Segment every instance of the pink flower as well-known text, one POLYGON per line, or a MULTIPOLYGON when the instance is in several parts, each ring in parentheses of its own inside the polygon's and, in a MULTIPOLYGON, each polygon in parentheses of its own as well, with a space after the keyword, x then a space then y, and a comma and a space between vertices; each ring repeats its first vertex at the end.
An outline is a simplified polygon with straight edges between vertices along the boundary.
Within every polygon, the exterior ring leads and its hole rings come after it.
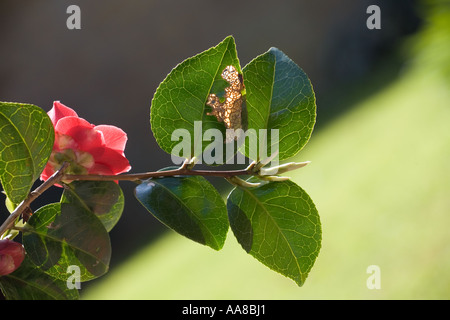
POLYGON ((16 270, 21 264, 25 257, 25 250, 21 244, 7 239, 3 240, 0 240, 0 276, 9 274, 16 270))
POLYGON ((48 114, 54 126, 55 132, 55 140, 52 153, 48 162, 41 175, 41 179, 45 181, 65 162, 70 163, 65 173, 81 175, 90 174, 115 175, 129 171, 131 167, 124 153, 127 137, 126 133, 122 130, 114 126, 106 125, 100 125, 96 126, 79 117, 75 111, 56 100, 48 114))

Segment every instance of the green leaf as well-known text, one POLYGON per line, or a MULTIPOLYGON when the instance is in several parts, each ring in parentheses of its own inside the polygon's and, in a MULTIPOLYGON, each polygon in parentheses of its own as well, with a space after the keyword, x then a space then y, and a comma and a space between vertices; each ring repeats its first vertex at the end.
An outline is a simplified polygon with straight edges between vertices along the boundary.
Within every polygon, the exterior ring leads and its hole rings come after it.
POLYGON ((26 257, 19 268, 17 270, 10 274, 0 277, 0 287, 5 297, 10 300, 74 300, 79 299, 79 294, 77 289, 69 289, 66 282, 52 277, 39 269, 26 257))
POLYGON ((112 181, 74 181, 67 185, 61 199, 61 203, 70 203, 90 212, 96 215, 101 221, 108 232, 114 227, 121 217, 124 207, 124 195, 119 185, 112 181))
POLYGON ((53 203, 38 209, 27 222, 23 235, 23 243, 27 253, 33 263, 51 276, 66 281, 71 274, 67 272, 67 268, 72 265, 79 266, 81 275, 80 281, 87 281, 103 275, 108 271, 111 254, 111 247, 108 233, 97 217, 87 210, 75 204, 63 203, 53 203))
POLYGON ((216 250, 220 250, 223 247, 229 227, 225 203, 217 191, 204 177, 198 176, 192 176, 190 177, 168 177, 148 180, 141 183, 135 190, 135 195, 142 205, 159 220, 170 228, 192 240, 208 246, 216 250))
POLYGON ((4 102, 0 102, 0 179, 4 190, 8 198, 16 205, 26 198, 35 180, 38 178, 46 164, 51 153, 54 141, 54 129, 50 119, 46 113, 37 106, 26 104, 4 102))
POLYGON ((238 241, 247 252, 268 267, 294 280, 299 286, 303 284, 318 255, 321 244, 321 226, 319 217, 316 207, 305 191, 291 181, 266 183, 256 188, 234 188, 227 199, 227 207, 231 228, 238 241))
POLYGON ((193 57, 187 59, 174 68, 158 87, 153 98, 151 108, 151 128, 155 138, 161 149, 170 154, 176 145, 180 143, 178 140, 172 141, 172 133, 177 129, 183 129, 189 134, 190 152, 185 158, 199 155, 210 142, 202 142, 203 133, 207 130, 213 128, 221 130, 225 138, 225 128, 223 123, 219 123, 215 117, 205 115, 211 109, 206 105, 208 94, 213 93, 220 94, 228 84, 220 77, 225 66, 232 65, 240 72, 240 67, 233 37, 229 36, 216 46, 209 49, 193 57), (201 121, 201 129, 194 130, 195 121, 201 121))
MULTIPOLYGON (((259 129, 268 129, 267 144, 272 146, 270 129, 279 129, 279 160, 284 160, 297 154, 309 140, 315 123, 316 111, 315 96, 310 81, 305 73, 287 56, 281 51, 276 48, 272 48, 265 53, 257 57, 244 67, 243 76, 246 89, 246 97, 248 124, 248 129, 254 129, 260 141, 259 129)), ((245 151, 246 156, 250 157, 248 142, 245 151)), ((267 155, 275 151, 268 148, 267 155)), ((254 145, 259 147, 259 142, 254 145)))

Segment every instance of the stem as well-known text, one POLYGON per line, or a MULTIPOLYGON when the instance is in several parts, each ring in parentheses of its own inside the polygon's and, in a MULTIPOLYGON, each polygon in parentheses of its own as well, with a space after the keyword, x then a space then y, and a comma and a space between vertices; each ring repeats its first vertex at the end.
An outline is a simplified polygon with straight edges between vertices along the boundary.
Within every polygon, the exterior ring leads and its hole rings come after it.
POLYGON ((205 176, 213 176, 227 178, 240 175, 247 175, 252 174, 249 169, 222 171, 198 170, 190 170, 188 166, 184 165, 176 169, 164 171, 131 174, 115 175, 78 175, 64 174, 64 171, 69 163, 64 163, 62 167, 57 171, 47 180, 28 195, 28 196, 10 215, 0 227, 0 235, 13 227, 16 220, 34 200, 53 185, 62 181, 72 181, 76 180, 93 181, 135 181, 144 180, 155 177, 162 177, 182 175, 188 175, 192 176, 196 175, 205 176))
POLYGON ((218 177, 229 178, 235 176, 244 175, 248 175, 252 174, 248 169, 236 170, 221 171, 201 170, 192 170, 181 167, 180 168, 171 170, 163 171, 140 173, 131 174, 113 175, 73 175, 67 174, 63 176, 62 180, 67 180, 71 181, 76 180, 99 181, 132 181, 145 180, 150 178, 159 177, 163 177, 183 175, 190 176, 213 176, 218 177))
POLYGON ((59 170, 55 172, 52 176, 33 191, 28 195, 26 199, 22 201, 4 222, 0 227, 0 236, 6 231, 12 227, 13 227, 16 220, 34 200, 40 196, 44 192, 56 183, 60 182, 63 176, 65 170, 69 163, 64 163, 59 170))
MULTIPOLYGON (((238 176, 245 175, 259 175, 260 166, 255 162, 251 163, 246 169, 221 171, 203 170, 191 170, 194 162, 186 160, 181 167, 172 170, 151 172, 130 174, 114 175, 79 175, 65 174, 64 172, 69 163, 64 163, 59 170, 54 173, 51 177, 29 194, 25 200, 15 209, 0 227, 0 237, 6 231, 14 227, 14 224, 18 217, 29 207, 32 202, 53 185, 62 181, 73 181, 77 180, 92 181, 135 181, 144 180, 157 177, 182 176, 209 176, 222 177, 228 179, 235 177, 234 179, 238 179, 238 176)), ((310 162, 303 163, 291 163, 280 167, 283 172, 295 169, 305 165, 310 162)))

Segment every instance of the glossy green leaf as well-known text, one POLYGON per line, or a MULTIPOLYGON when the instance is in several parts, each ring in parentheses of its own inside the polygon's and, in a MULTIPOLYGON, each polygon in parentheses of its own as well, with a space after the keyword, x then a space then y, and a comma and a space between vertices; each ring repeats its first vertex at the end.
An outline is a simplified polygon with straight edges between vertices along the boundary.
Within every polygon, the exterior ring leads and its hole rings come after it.
POLYGON ((6 299, 11 300, 75 300, 79 298, 79 294, 77 288, 69 289, 67 286, 67 282, 53 277, 47 274, 38 268, 26 257, 19 268, 11 274, 0 277, 0 288, 6 299))
POLYGON ((67 203, 54 203, 45 206, 36 211, 29 220, 25 227, 23 235, 23 243, 27 253, 33 263, 48 274, 56 278, 66 281, 68 277, 67 268, 73 265, 79 266, 81 275, 80 281, 87 281, 103 275, 108 271, 111 254, 111 247, 108 233, 98 218, 87 210, 75 204, 67 203))
POLYGON ((37 106, 26 104, 4 102, 0 102, 0 179, 4 190, 11 201, 16 205, 20 203, 28 194, 34 182, 39 176, 47 162, 52 150, 54 139, 54 130, 50 119, 46 113, 37 106))
POLYGON ((241 73, 233 37, 229 36, 216 46, 185 60, 174 68, 158 87, 153 98, 151 108, 151 128, 158 145, 170 155, 174 148, 184 137, 176 136, 172 139, 172 134, 178 129, 190 134, 186 139, 190 145, 190 153, 185 158, 199 155, 210 142, 202 142, 203 133, 207 130, 213 128, 221 130, 225 138, 225 128, 223 122, 219 123, 215 117, 205 115, 211 110, 206 104, 209 93, 219 94, 229 84, 220 77, 225 66, 232 65, 241 73), (195 121, 201 122, 198 130, 194 130, 195 121))
MULTIPOLYGON (((275 151, 272 150, 271 129, 278 129, 279 141, 279 160, 284 160, 297 154, 309 140, 315 123, 316 113, 315 95, 309 79, 300 67, 281 51, 276 48, 272 48, 265 53, 257 57, 243 68, 243 75, 246 88, 246 98, 248 122, 248 129, 254 129, 257 136, 258 142, 254 145, 259 146, 260 141, 266 142, 265 137, 259 134, 259 129, 268 129, 267 136, 267 151, 262 150, 269 155, 275 151)), ((250 157, 249 149, 247 144, 245 154, 250 157)))
POLYGON ((152 179, 142 182, 135 190, 135 195, 142 205, 159 220, 170 228, 192 240, 208 246, 216 250, 220 250, 223 246, 229 226, 228 221, 226 207, 224 202, 217 190, 204 178, 200 176, 192 176, 190 177, 171 177, 152 179))
POLYGON ((96 215, 109 233, 119 220, 122 214, 124 206, 124 195, 119 185, 112 181, 74 181, 67 185, 61 199, 61 203, 70 203, 90 212, 96 215))
POLYGON ((291 181, 265 183, 257 188, 234 188, 227 199, 227 207, 231 228, 238 241, 247 252, 268 267, 294 280, 299 286, 303 284, 317 257, 321 246, 321 226, 319 217, 316 207, 305 191, 291 181))

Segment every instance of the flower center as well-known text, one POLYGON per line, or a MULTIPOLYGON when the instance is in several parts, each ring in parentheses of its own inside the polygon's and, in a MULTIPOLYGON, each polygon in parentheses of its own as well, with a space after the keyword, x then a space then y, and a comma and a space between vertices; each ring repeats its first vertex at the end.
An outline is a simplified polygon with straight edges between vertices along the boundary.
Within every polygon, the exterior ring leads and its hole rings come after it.
POLYGON ((54 151, 51 155, 49 162, 55 169, 60 167, 65 162, 70 163, 66 170, 66 174, 71 174, 80 175, 87 174, 89 169, 95 164, 94 157, 90 153, 78 150, 66 149, 58 152, 54 151))

